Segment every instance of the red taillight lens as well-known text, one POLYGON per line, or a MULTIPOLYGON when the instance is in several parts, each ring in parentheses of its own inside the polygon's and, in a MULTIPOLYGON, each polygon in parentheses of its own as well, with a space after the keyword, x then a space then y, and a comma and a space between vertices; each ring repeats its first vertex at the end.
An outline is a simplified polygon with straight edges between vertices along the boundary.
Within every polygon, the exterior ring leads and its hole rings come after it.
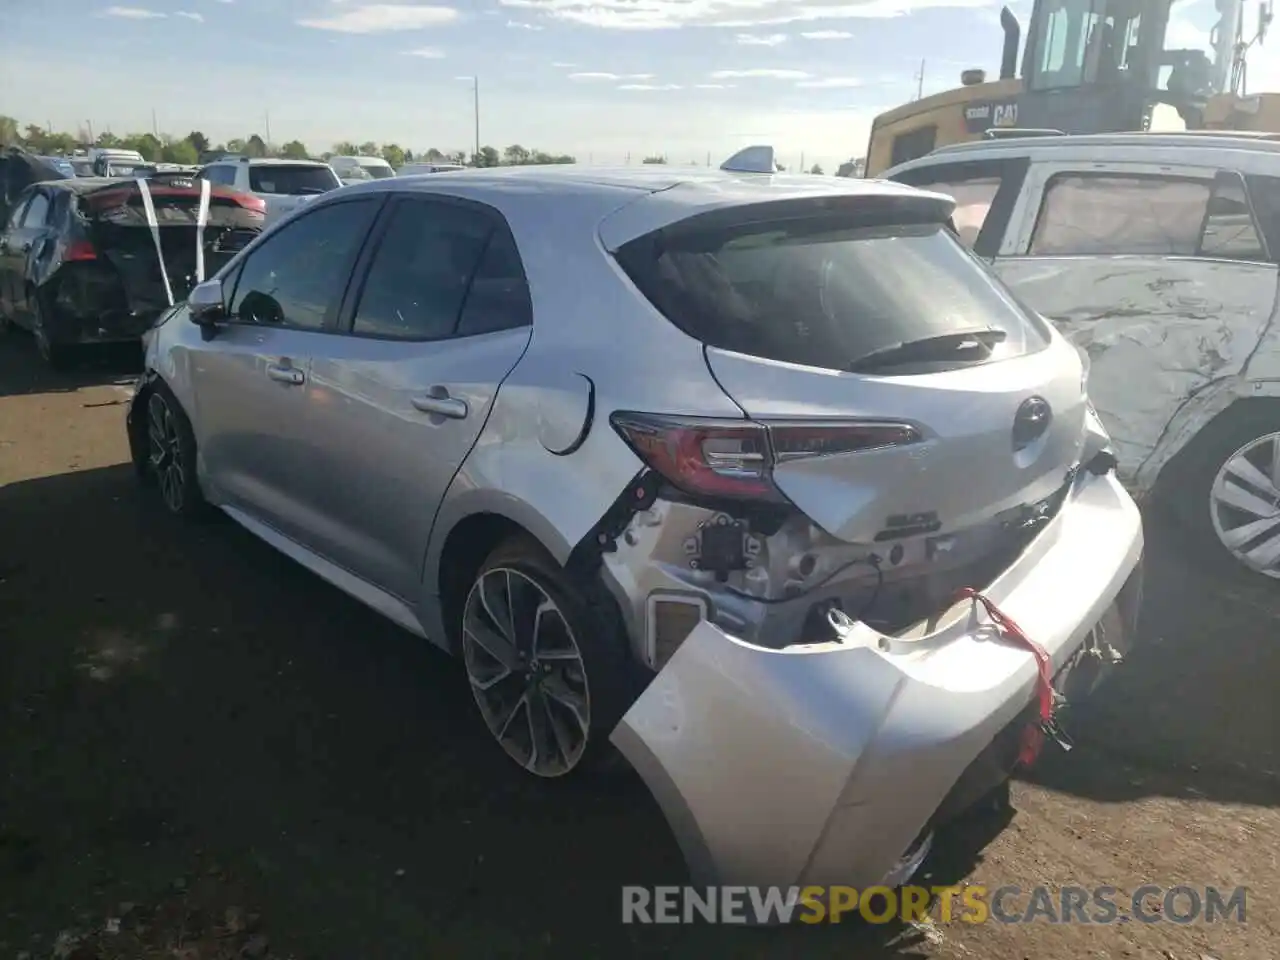
POLYGON ((63 258, 64 262, 90 261, 97 259, 96 249, 90 241, 84 240, 76 240, 67 245, 63 258))
POLYGON ((704 496, 784 502, 785 498, 773 483, 773 466, 785 462, 915 443, 924 438, 918 429, 908 424, 871 422, 811 423, 763 422, 683 417, 619 412, 610 417, 614 427, 647 466, 687 493, 704 496))
POLYGON ((248 210, 265 214, 266 208, 266 202, 261 198, 251 194, 238 194, 236 198, 240 206, 248 210))

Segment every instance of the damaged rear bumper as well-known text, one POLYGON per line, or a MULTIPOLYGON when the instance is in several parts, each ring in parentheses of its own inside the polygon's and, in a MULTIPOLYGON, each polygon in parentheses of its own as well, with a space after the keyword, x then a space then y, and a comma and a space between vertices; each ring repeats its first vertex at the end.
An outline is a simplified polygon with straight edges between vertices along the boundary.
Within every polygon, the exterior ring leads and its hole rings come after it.
MULTIPOLYGON (((967 601, 949 610, 935 630, 915 639, 894 638, 857 623, 844 641, 771 649, 741 641, 706 620, 698 624, 614 730, 612 740, 645 780, 667 816, 696 884, 792 885, 905 883, 920 857, 904 858, 938 819, 1001 749, 1001 738, 1026 715, 1037 677, 1034 658, 994 636, 990 623, 967 601)), ((1140 587, 1143 538, 1138 510, 1113 475, 1082 477, 1061 510, 1019 558, 984 592, 1052 656, 1055 673, 1070 665, 1100 622, 1131 625, 1140 587)))

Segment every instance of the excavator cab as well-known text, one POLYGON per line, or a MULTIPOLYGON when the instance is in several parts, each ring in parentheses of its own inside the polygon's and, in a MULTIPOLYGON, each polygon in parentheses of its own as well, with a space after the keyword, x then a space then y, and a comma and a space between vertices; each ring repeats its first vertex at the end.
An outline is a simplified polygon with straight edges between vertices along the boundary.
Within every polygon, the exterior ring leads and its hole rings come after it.
POLYGON ((1019 52, 1021 25, 1007 7, 1000 12, 1005 38, 1000 80, 987 82, 981 70, 964 71, 961 87, 909 103, 875 118, 866 163, 868 177, 948 144, 1026 130, 1080 134, 1145 130, 1258 129, 1271 112, 1244 106, 1245 54, 1264 35, 1271 18, 1270 0, 1260 1, 1257 35, 1246 41, 1244 31, 1245 0, 1042 0, 1035 0, 1024 44, 1019 52))

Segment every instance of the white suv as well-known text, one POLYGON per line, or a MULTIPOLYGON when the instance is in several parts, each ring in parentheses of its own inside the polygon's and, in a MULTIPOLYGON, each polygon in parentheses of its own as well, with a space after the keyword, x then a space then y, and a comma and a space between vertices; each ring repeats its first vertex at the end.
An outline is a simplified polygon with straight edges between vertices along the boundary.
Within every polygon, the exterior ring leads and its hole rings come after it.
POLYGON ((271 223, 317 196, 342 186, 342 182, 328 164, 319 161, 240 157, 220 160, 209 164, 195 174, 198 178, 258 196, 266 202, 266 224, 271 223))
POLYGON ((1280 144, 1275 137, 1213 131, 1203 134, 1161 133, 1031 136, 950 146, 891 169, 883 177, 955 197, 954 225, 959 235, 1027 305, 1054 322, 1090 359, 1089 394, 1115 444, 1120 476, 1133 491, 1168 505, 1213 552, 1222 548, 1246 568, 1280 580, 1280 299, 1280 144))

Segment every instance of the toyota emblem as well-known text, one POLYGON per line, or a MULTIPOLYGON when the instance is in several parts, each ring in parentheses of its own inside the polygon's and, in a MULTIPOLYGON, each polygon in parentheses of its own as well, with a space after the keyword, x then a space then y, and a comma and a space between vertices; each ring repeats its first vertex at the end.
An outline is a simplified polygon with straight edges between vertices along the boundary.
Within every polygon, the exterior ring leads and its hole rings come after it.
POLYGON ((1015 415, 1012 433, 1012 445, 1015 452, 1021 451, 1032 444, 1046 433, 1052 420, 1052 409, 1043 397, 1035 396, 1024 401, 1019 407, 1015 415))

